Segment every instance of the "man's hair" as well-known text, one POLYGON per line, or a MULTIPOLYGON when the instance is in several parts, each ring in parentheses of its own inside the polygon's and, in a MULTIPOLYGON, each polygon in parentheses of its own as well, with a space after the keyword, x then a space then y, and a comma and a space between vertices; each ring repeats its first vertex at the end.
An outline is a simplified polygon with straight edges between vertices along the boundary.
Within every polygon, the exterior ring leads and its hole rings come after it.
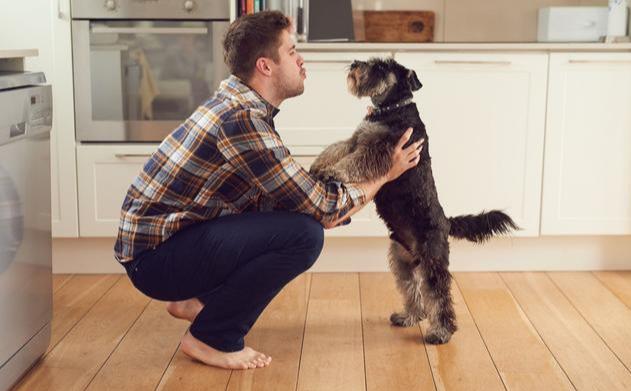
POLYGON ((275 62, 279 61, 278 50, 281 44, 280 37, 283 30, 288 29, 291 25, 290 19, 279 11, 263 11, 240 17, 231 24, 226 34, 223 42, 225 62, 232 74, 245 81, 249 80, 255 68, 256 60, 261 57, 271 58, 275 62))

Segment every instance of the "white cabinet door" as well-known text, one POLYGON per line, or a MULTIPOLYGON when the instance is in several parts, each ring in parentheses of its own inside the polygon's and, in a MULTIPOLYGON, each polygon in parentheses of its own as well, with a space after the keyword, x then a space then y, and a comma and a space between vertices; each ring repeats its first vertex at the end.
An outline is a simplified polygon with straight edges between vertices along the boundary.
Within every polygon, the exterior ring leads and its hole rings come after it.
POLYGON ((364 60, 374 56, 385 57, 388 53, 330 53, 308 52, 303 54, 307 76, 304 93, 300 96, 289 99, 282 103, 279 114, 274 119, 275 125, 284 143, 289 146, 324 146, 349 137, 366 114, 370 102, 366 99, 361 100, 351 95, 347 90, 346 77, 349 65, 355 60, 364 60))
POLYGON ((152 153, 157 149, 157 145, 84 145, 77 146, 79 201, 79 224, 81 237, 116 237, 121 207, 127 191, 133 180, 140 172, 144 164, 152 153))
POLYGON ((51 195, 52 233, 53 237, 78 237, 78 221, 73 98, 72 85, 72 65, 70 27, 70 0, 32 0, 25 2, 15 2, 12 7, 3 6, 0 27, 0 49, 38 49, 39 55, 25 59, 24 70, 44 72, 48 83, 52 86, 53 100, 53 124, 51 132, 51 195))
MULTIPOLYGON (((377 214, 374 203, 372 201, 352 216, 350 224, 332 229, 325 230, 325 235, 333 237, 380 237, 387 236, 388 232, 386 226, 377 214)), ((316 155, 311 156, 298 154, 294 152, 292 155, 296 161, 300 164, 307 170, 315 159, 316 155)))
MULTIPOLYGON (((157 145, 88 145, 84 144, 77 147, 78 167, 80 232, 81 237, 111 237, 116 235, 119 222, 120 212, 123 200, 128 189, 134 179, 140 172, 144 164, 152 153, 157 149, 157 145)), ((387 232, 384 225, 377 215, 372 203, 353 216, 352 224, 326 231, 328 236, 385 236, 387 232)), ((292 148, 293 157, 307 170, 319 152, 319 148, 292 148)))
POLYGON ((543 192, 542 234, 631 234, 631 53, 560 53, 550 55, 550 70, 543 192))
POLYGON ((547 67, 547 54, 448 53, 401 53, 394 57, 407 67, 415 70, 423 86, 414 96, 427 129, 433 172, 440 200, 447 216, 475 213, 491 209, 501 209, 510 215, 522 229, 514 235, 537 236, 539 232, 539 223, 545 116, 547 67))

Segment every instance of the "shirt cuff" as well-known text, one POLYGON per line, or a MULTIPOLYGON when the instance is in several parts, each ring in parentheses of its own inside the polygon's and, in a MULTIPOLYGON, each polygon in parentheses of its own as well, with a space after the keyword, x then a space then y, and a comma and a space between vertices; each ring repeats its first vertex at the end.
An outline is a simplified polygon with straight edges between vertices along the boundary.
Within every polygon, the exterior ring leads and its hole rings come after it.
POLYGON ((357 206, 358 205, 364 205, 366 202, 366 196, 364 192, 360 187, 350 184, 345 184, 346 189, 349 195, 353 202, 353 207, 357 206))

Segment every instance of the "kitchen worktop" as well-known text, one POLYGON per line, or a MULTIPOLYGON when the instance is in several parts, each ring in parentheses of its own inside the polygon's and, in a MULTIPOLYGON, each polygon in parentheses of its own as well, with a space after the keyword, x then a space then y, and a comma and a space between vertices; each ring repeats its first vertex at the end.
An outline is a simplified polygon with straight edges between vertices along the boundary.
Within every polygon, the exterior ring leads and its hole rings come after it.
POLYGON ((15 58, 31 57, 38 56, 38 50, 36 49, 27 49, 23 50, 0 50, 0 59, 15 58))
POLYGON ((531 43, 378 43, 356 42, 307 42, 305 43, 298 43, 297 48, 304 51, 591 51, 618 51, 622 52, 631 51, 631 43, 601 43, 597 42, 591 43, 539 43, 535 42, 531 43))
POLYGON ((24 50, 0 50, 0 71, 20 72, 24 71, 24 57, 36 57, 39 53, 37 49, 26 49, 24 50))

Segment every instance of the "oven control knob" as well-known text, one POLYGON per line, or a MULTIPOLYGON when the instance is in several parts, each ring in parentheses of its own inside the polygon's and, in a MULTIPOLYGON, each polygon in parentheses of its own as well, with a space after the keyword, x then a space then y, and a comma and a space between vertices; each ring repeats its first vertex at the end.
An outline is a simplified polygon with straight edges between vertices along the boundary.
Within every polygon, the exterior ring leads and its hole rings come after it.
POLYGON ((185 10, 189 12, 193 11, 193 10, 195 7, 195 2, 192 0, 186 0, 183 5, 185 10))
POLYGON ((105 6, 108 10, 113 11, 117 8, 117 5, 115 0, 106 0, 105 2, 105 6))

